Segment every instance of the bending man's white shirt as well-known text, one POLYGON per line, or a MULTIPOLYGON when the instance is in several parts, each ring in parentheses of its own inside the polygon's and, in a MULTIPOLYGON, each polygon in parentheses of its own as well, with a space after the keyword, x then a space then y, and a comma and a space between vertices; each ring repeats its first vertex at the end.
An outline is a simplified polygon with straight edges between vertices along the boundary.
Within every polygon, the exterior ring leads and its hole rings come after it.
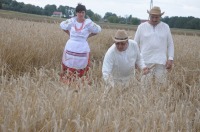
POLYGON ((135 64, 136 64, 142 69, 146 67, 142 58, 140 54, 139 48, 137 44, 134 40, 130 40, 129 38, 128 42, 128 46, 126 50, 121 52, 117 50, 116 45, 114 44, 110 47, 106 53, 104 58, 102 70, 103 76, 104 81, 110 85, 113 86, 118 83, 122 83, 125 84, 129 82, 130 80, 134 78, 135 74, 135 64))

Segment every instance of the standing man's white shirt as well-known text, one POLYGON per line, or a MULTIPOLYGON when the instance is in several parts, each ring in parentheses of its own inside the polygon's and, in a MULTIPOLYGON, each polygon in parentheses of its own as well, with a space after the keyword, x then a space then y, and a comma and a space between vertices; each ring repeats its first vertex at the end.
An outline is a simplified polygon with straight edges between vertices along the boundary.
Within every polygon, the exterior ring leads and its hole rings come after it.
POLYGON ((155 26, 151 25, 149 22, 145 22, 139 25, 134 39, 138 44, 140 48, 141 54, 142 55, 145 62, 145 63, 149 63, 160 64, 165 65, 167 60, 167 59, 172 60, 173 60, 174 56, 174 46, 173 41, 170 30, 168 25, 162 22, 159 23, 155 26), (168 58, 167 56, 168 54, 168 58))
POLYGON ((142 69, 146 67, 142 58, 140 54, 139 48, 137 44, 134 40, 129 39, 128 42, 128 46, 126 50, 121 52, 117 50, 116 45, 114 44, 109 48, 105 55, 102 68, 103 78, 106 82, 111 84, 112 85, 113 85, 118 82, 122 83, 126 83, 127 82, 132 78, 134 77, 135 71, 135 64, 136 64, 142 69))
POLYGON ((135 40, 138 44, 140 48, 141 54, 143 58, 145 63, 148 67, 152 65, 155 65, 155 68, 151 70, 151 73, 146 76, 143 76, 142 78, 142 82, 146 85, 148 86, 149 80, 150 82, 153 77, 152 75, 155 75, 155 81, 162 84, 162 83, 166 83, 167 78, 166 71, 167 73, 166 67, 167 69, 167 61, 170 60, 172 61, 174 57, 174 46, 173 41, 170 30, 168 25, 162 22, 160 22, 156 25, 153 25, 148 22, 145 22, 139 25, 135 35, 135 40))

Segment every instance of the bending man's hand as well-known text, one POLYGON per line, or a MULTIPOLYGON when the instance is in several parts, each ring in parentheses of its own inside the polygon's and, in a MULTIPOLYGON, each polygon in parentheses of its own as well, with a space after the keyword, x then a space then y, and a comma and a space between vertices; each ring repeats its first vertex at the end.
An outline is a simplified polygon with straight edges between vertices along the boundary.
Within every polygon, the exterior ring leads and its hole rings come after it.
POLYGON ((142 69, 143 71, 143 75, 145 75, 149 73, 150 71, 148 67, 146 67, 142 69))

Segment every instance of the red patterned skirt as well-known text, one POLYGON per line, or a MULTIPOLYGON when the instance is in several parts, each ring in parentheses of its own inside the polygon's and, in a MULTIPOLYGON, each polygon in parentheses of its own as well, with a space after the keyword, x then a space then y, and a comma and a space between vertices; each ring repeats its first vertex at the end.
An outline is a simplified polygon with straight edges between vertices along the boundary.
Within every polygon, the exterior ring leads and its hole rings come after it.
POLYGON ((80 78, 84 76, 88 78, 88 77, 87 73, 89 69, 90 59, 88 59, 88 65, 83 69, 78 69, 72 68, 65 66, 62 62, 62 73, 60 75, 60 81, 64 82, 64 83, 73 81, 77 79, 78 78, 80 78))

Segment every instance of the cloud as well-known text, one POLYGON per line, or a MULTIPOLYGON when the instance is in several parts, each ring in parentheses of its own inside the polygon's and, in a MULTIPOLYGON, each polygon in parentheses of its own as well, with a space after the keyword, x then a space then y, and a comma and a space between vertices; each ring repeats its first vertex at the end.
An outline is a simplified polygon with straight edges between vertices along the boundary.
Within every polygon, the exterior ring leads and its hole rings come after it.
POLYGON ((196 12, 200 10, 200 8, 194 7, 195 6, 184 5, 183 8, 185 10, 191 11, 195 11, 196 12))

